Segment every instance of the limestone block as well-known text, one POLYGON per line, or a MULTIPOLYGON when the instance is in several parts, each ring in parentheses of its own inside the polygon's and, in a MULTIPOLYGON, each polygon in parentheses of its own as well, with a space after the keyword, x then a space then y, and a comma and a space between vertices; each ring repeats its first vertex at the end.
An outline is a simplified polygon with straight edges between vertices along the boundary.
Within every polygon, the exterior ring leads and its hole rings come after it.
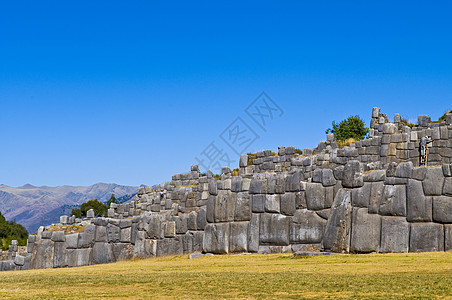
POLYGON ((444 251, 444 230, 442 224, 432 223, 411 223, 410 238, 410 252, 421 252, 444 251))
POLYGON ((129 243, 131 242, 131 235, 132 229, 131 227, 127 227, 127 228, 120 229, 120 242, 129 243))
POLYGON ((372 183, 368 182, 365 182, 363 186, 363 187, 353 189, 351 194, 352 196, 351 200, 354 207, 363 207, 368 208, 370 201, 372 183))
POLYGON ((381 243, 380 252, 387 253, 391 252, 396 253, 408 252, 409 248, 410 224, 402 217, 398 217, 386 216, 382 217, 381 232, 381 243))
POLYGON ((76 233, 72 234, 66 235, 65 240, 67 250, 68 249, 75 249, 78 247, 79 233, 76 233))
POLYGON ((451 177, 452 175, 451 165, 449 164, 442 164, 443 174, 446 177, 451 177))
POLYGON ((381 222, 381 217, 376 214, 368 214, 368 208, 354 208, 352 216, 352 231, 351 240, 350 251, 356 253, 364 253, 375 252, 379 250, 380 246, 381 222))
POLYGON ((265 198, 265 202, 264 204, 265 210, 266 212, 275 213, 279 213, 280 211, 280 196, 278 195, 269 195, 267 194, 265 198))
POLYGON ((252 212, 257 213, 261 213, 265 211, 265 207, 266 195, 262 194, 258 194, 256 195, 252 195, 252 212))
POLYGON ((282 194, 280 200, 280 210, 282 214, 291 216, 295 213, 296 205, 296 197, 294 193, 285 193, 287 194, 282 194))
POLYGON ((445 226, 444 224, 445 232, 445 251, 451 251, 452 249, 452 225, 450 224, 446 224, 445 226))
POLYGON ((322 241, 322 245, 325 250, 341 253, 344 252, 349 252, 350 240, 351 217, 352 213, 351 196, 351 192, 344 189, 340 189, 335 196, 331 215, 327 222, 324 237, 322 241))
POLYGON ((333 171, 333 174, 336 180, 343 180, 344 174, 344 168, 346 167, 342 166, 340 166, 336 167, 333 171))
POLYGON ((296 210, 294 217, 291 219, 293 220, 290 224, 290 243, 301 243, 305 244, 320 243, 323 237, 327 221, 319 216, 315 213, 302 208, 301 210, 296 210))
POLYGON ((197 226, 197 230, 204 230, 205 227, 207 223, 206 212, 206 208, 204 207, 200 209, 197 214, 196 224, 197 226))
POLYGON ((91 246, 94 241, 95 235, 96 227, 94 224, 90 224, 86 226, 84 232, 80 233, 78 243, 78 248, 87 248, 91 246))
POLYGON ((209 193, 212 195, 217 195, 218 191, 217 186, 217 180, 213 179, 210 179, 209 182, 209 193))
POLYGON ((295 192, 300 191, 300 181, 304 179, 303 172, 302 174, 301 170, 297 170, 293 173, 288 173, 290 174, 286 176, 285 183, 285 190, 291 192, 295 192))
POLYGON ((69 223, 69 216, 65 215, 61 215, 63 216, 60 216, 60 223, 63 225, 65 225, 69 223))
POLYGON ((377 214, 379 211, 380 202, 383 194, 384 189, 384 185, 383 182, 372 182, 371 187, 370 201, 369 202, 368 213, 373 213, 377 214))
POLYGON ((175 237, 176 234, 175 223, 174 221, 168 221, 164 223, 164 237, 169 238, 175 237))
POLYGON ((120 221, 119 226, 121 229, 131 227, 132 225, 132 219, 123 219, 121 220, 120 221))
POLYGON ((89 209, 87 212, 87 213, 86 217, 91 219, 95 217, 94 209, 89 209))
POLYGON ((109 218, 113 218, 115 216, 115 212, 114 208, 109 208, 107 212, 107 214, 109 218))
POLYGON ((308 183, 310 182, 306 183, 306 202, 308 209, 313 210, 320 210, 324 208, 325 208, 325 188, 319 183, 308 183))
POLYGON ((19 266, 23 266, 25 263, 25 257, 21 255, 16 255, 15 260, 14 258, 14 263, 19 266))
POLYGON ((411 178, 413 171, 414 167, 412 162, 410 161, 408 162, 402 162, 396 167, 395 174, 396 177, 405 178, 411 178))
POLYGON ((251 218, 251 196, 249 193, 243 192, 239 192, 237 195, 237 201, 235 207, 234 221, 249 221, 251 218))
MULTIPOLYGON (((188 214, 187 227, 188 230, 197 230, 198 228, 196 222, 197 215, 195 211, 193 211, 188 214)), ((212 220, 213 222, 213 219, 212 220)))
POLYGON ((32 258, 30 264, 30 269, 41 269, 52 268, 53 266, 54 247, 54 243, 49 239, 42 239, 35 242, 34 245, 32 258))
POLYGON ((406 190, 405 186, 399 185, 385 185, 383 195, 380 200, 380 204, 379 213, 380 215, 397 216, 406 216, 406 190))
POLYGON ((179 234, 185 234, 188 230, 188 215, 186 214, 182 214, 182 215, 175 217, 174 218, 175 223, 176 227, 176 233, 179 234))
POLYGON ((248 163, 248 155, 244 154, 240 156, 239 166, 242 167, 246 167, 248 163))
MULTIPOLYGON (((206 216, 207 222, 212 223, 215 221, 215 208, 216 196, 211 196, 213 195, 209 196, 206 207, 206 216)), ((190 228, 190 219, 191 217, 189 215, 189 230, 190 228)))
POLYGON ((406 188, 407 198, 407 221, 412 222, 432 222, 432 197, 425 197, 423 193, 423 188, 421 182, 413 179, 409 179, 408 184, 406 188))
POLYGON ((95 241, 98 242, 106 242, 107 240, 107 230, 106 226, 97 226, 96 228, 95 241))
POLYGON ((445 179, 443 174, 442 167, 429 167, 427 170, 425 178, 423 182, 424 194, 427 196, 434 196, 438 195, 438 196, 442 194, 443 187, 445 179))
POLYGON ((280 246, 285 245, 289 245, 289 233, 290 217, 285 216, 278 214, 262 214, 260 217, 260 243, 263 244, 279 245, 280 246))
MULTIPOLYGON (((296 193, 295 192, 295 197, 296 209, 300 209, 307 208, 306 196, 306 192, 305 191, 301 191, 296 193)), ((287 193, 283 195, 287 195, 291 193, 287 193)))
POLYGON ((10 271, 15 270, 15 267, 14 260, 6 260, 4 261, 0 261, 0 271, 10 271))
POLYGON ((234 220, 234 216, 237 193, 232 193, 228 190, 218 190, 218 195, 215 199, 214 218, 214 222, 229 222, 234 220))
POLYGON ((229 252, 229 245, 230 227, 229 223, 217 223, 215 224, 207 224, 204 232, 203 241, 203 251, 209 253, 224 254, 229 252))
POLYGON ((53 267, 54 268, 58 268, 65 267, 67 266, 66 259, 66 247, 64 242, 55 242, 54 245, 53 267))
POLYGON ((108 242, 118 242, 120 237, 120 230, 119 226, 116 226, 110 223, 107 226, 107 238, 108 242))
POLYGON ((266 193, 267 191, 267 183, 265 179, 261 179, 253 178, 250 183, 249 192, 251 194, 259 194, 266 193))
POLYGON ((51 240, 55 242, 64 242, 65 240, 65 236, 64 231, 53 231, 52 234, 51 240))
POLYGON ((386 174, 385 170, 373 170, 363 175, 363 178, 364 182, 373 182, 384 181, 386 176, 386 174))
POLYGON ((350 188, 359 187, 363 186, 363 174, 361 166, 359 161, 355 160, 351 160, 345 165, 344 170, 342 184, 345 187, 350 188))
POLYGON ((259 231, 260 219, 260 215, 258 214, 253 213, 250 220, 248 230, 248 247, 247 247, 249 252, 258 252, 259 244, 259 235, 260 229, 259 231))
POLYGON ((448 196, 452 196, 452 177, 446 177, 445 180, 443 188, 443 194, 448 196))
POLYGON ((231 222, 230 225, 229 249, 229 253, 240 252, 247 252, 248 238, 248 230, 249 222, 231 222))
POLYGON ((330 169, 322 169, 322 185, 326 187, 330 186, 334 186, 336 184, 336 180, 334 177, 333 171, 330 169))
POLYGON ((452 197, 446 196, 434 196, 433 199, 433 219, 435 222, 444 223, 452 223, 452 197))
POLYGON ((112 246, 112 250, 113 256, 115 261, 119 261, 126 260, 133 258, 134 250, 134 246, 129 243, 113 243, 112 246))
POLYGON ((231 191, 234 192, 241 192, 242 188, 242 178, 239 176, 234 176, 233 178, 232 176, 231 187, 231 191))
POLYGON ((427 168, 426 166, 422 166, 420 167, 416 167, 413 169, 412 178, 417 180, 422 181, 424 180, 427 172, 427 168))
POLYGON ((430 116, 426 115, 418 115, 418 125, 421 127, 428 127, 430 122, 431 122, 431 120, 430 116))
POLYGON ((242 191, 249 191, 251 180, 252 179, 247 178, 243 178, 242 181, 242 191))

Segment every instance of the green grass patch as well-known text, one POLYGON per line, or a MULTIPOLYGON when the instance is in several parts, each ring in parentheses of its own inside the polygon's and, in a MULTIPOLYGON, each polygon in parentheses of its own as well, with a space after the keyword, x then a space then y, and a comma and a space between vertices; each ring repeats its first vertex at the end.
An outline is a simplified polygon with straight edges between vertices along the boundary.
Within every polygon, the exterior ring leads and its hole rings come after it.
POLYGON ((373 299, 435 298, 450 299, 452 294, 452 252, 435 252, 437 253, 404 254, 336 255, 292 258, 289 254, 261 255, 230 255, 207 257, 190 260, 186 256, 155 258, 76 268, 4 272, 0 272, 0 299, 14 298, 29 299, 68 298, 72 299, 89 298, 164 298, 193 299, 205 298, 212 299, 222 298, 245 299, 266 298, 270 299, 281 298, 299 299, 304 298, 321 299, 332 298, 373 299))

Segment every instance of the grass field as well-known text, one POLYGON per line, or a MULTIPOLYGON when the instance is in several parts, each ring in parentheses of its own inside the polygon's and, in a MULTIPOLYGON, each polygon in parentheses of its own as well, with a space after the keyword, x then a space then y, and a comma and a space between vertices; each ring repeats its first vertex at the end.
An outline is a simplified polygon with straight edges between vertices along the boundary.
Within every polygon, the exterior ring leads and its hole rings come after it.
POLYGON ((0 299, 17 298, 26 299, 47 298, 143 298, 285 298, 319 298, 396 299, 407 298, 452 299, 452 252, 435 252, 437 253, 405 254, 339 255, 294 258, 287 254, 269 255, 232 255, 205 257, 189 260, 187 256, 144 259, 110 264, 76 268, 6 272, 0 272, 0 299))

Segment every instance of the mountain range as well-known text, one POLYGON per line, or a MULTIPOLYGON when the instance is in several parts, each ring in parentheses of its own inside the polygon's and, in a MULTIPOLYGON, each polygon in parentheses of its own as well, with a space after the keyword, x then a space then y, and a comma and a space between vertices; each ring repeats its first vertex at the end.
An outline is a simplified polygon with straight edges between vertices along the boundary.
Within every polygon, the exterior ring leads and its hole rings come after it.
POLYGON ((137 192, 138 187, 117 185, 117 184, 98 183, 90 186, 69 186, 67 185, 54 187, 42 186, 38 187, 28 184, 18 187, 12 187, 5 185, 0 185, 0 212, 4 215, 7 220, 12 220, 23 225, 30 233, 36 232, 40 225, 47 225, 59 222, 59 216, 65 214, 69 215, 72 209, 78 207, 83 203, 89 200, 96 199, 102 202, 106 202, 113 193, 117 199, 120 198, 124 202, 131 199, 137 192))

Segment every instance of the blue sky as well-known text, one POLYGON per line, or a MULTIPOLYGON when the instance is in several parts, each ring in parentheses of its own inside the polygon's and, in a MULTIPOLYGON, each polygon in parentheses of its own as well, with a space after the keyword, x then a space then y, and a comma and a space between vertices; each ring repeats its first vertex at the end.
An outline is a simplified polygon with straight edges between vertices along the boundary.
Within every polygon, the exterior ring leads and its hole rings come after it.
POLYGON ((446 2, 425 3, 416 1, 364 3, 360 1, 346 2, 258 1, 214 3, 210 1, 79 1, 70 3, 58 1, 22 1, 15 3, 3 2, 0 6, 0 183, 17 186, 29 183, 36 185, 88 185, 98 182, 111 182, 128 185, 153 184, 168 181, 174 173, 186 172, 212 142, 235 162, 231 167, 238 167, 238 157, 219 136, 238 116, 258 137, 243 151, 248 152, 285 146, 312 148, 325 138, 325 131, 332 123, 358 113, 368 124, 373 106, 379 106, 391 119, 396 112, 411 120, 417 120, 417 114, 430 114, 434 120, 452 107, 452 35, 451 4, 446 2), (264 90, 284 112, 267 121, 265 132, 244 111, 264 90))

